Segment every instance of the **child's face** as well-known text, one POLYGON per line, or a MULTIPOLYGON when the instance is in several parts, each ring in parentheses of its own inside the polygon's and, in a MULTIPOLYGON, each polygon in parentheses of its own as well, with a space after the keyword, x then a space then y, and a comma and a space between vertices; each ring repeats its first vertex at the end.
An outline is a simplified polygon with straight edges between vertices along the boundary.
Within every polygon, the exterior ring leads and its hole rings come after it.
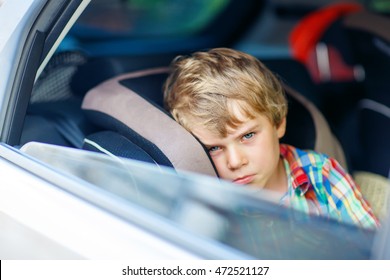
POLYGON ((273 188, 269 185, 278 180, 276 177, 280 176, 280 156, 279 139, 285 134, 285 121, 277 128, 264 116, 260 115, 256 118, 252 119, 248 119, 235 129, 229 129, 226 137, 219 136, 215 132, 209 131, 201 127, 194 128, 192 132, 208 149, 220 177, 235 183, 255 186, 265 188, 273 188))

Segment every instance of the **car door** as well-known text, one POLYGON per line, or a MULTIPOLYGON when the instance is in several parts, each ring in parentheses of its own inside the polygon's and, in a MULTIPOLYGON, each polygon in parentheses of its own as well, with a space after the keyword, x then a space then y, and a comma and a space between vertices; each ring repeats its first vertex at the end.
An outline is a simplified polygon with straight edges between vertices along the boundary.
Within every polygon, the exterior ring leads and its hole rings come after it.
MULTIPOLYGON (((0 258, 5 259, 17 258, 76 259, 239 259, 261 258, 286 259, 302 258, 365 259, 370 258, 375 234, 315 218, 304 217, 293 211, 281 210, 265 198, 252 197, 245 191, 219 181, 190 174, 181 176, 168 170, 153 168, 137 162, 112 158, 83 151, 41 143, 29 143, 21 147, 17 146, 33 85, 42 70, 66 32, 89 2, 85 0, 21 0, 0 2, 0 23, 7 27, 0 30, 0 133, 0 223, 3 229, 0 233, 0 258)), ((389 240, 387 228, 384 241, 389 240)))
MULTIPOLYGON (((128 257, 132 254, 135 256, 148 255, 158 247, 158 239, 143 240, 151 236, 135 228, 135 232, 122 234, 128 230, 128 225, 104 211, 63 190, 60 186, 78 185, 78 183, 43 166, 12 147, 19 138, 31 92, 35 80, 53 53, 56 47, 90 0, 60 0, 56 1, 40 0, 22 0, 18 1, 0 1, 0 60, 1 64, 0 99, 0 175, 2 183, 0 189, 0 222, 2 229, 0 236, 1 259, 36 259, 64 259, 128 257), (110 241, 120 240, 124 241, 128 235, 133 236, 133 241, 115 245, 110 241), (134 250, 135 243, 153 246, 150 251, 144 247, 134 250), (109 223, 111 230, 99 235, 94 231, 101 231, 109 223), (108 219, 105 226, 92 221, 104 219, 104 215, 108 219), (118 239, 118 232, 123 236, 118 239), (83 214, 92 215, 89 218, 83 214), (92 237, 99 236, 97 240, 92 237), (76 209, 79 205, 82 209, 76 209)), ((168 248, 167 252, 178 252, 173 248, 168 248)), ((165 256, 164 250, 158 250, 165 256)))
MULTIPOLYGON (((211 240, 204 242, 193 234, 188 234, 167 222, 123 202, 119 196, 114 196, 90 183, 53 166, 54 162, 76 167, 80 170, 87 170, 84 174, 94 174, 95 159, 90 160, 90 153, 77 155, 69 162, 71 151, 45 145, 43 150, 39 148, 35 156, 31 154, 31 148, 17 146, 32 89, 35 81, 60 42, 90 0, 20 0, 20 1, 0 1, 0 60, 1 64, 0 99, 0 222, 2 229, 0 235, 0 259, 134 259, 138 258, 183 259, 206 258, 248 258, 247 255, 215 243, 211 240), (39 159, 39 155, 49 155, 52 148, 54 157, 61 157, 48 164, 39 159), (140 225, 141 220, 149 223, 149 229, 144 225, 140 225), (172 236, 180 237, 173 241, 172 236)), ((30 147, 42 147, 39 143, 32 143, 30 147)), ((115 179, 115 171, 111 174, 115 179)))
POLYGON ((60 42, 74 22, 91 0, 61 0, 57 1, 37 0, 29 0, 27 1, 5 1, 0 7, 1 19, 2 23, 1 38, 0 60, 2 65, 1 76, 2 78, 0 92, 0 137, 1 141, 12 145, 16 144, 19 138, 23 124, 25 113, 35 79, 40 73, 60 42))

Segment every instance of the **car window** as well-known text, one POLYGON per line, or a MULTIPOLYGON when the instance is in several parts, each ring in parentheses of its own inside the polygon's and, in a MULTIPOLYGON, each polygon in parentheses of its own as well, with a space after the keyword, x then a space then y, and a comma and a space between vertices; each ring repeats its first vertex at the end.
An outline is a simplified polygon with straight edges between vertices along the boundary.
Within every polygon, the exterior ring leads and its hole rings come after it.
MULTIPOLYGON (((365 259, 370 258, 375 232, 369 231, 306 215, 296 211, 279 207, 265 192, 254 193, 247 189, 239 189, 229 183, 188 173, 178 173, 170 169, 148 165, 136 161, 104 156, 85 151, 30 142, 22 150, 62 174, 86 187, 90 193, 101 192, 108 199, 103 202, 80 193, 85 189, 72 190, 89 202, 145 228, 174 242, 176 236, 161 232, 159 221, 197 236, 223 245, 244 257, 275 259, 365 259), (152 222, 130 214, 135 208, 156 217, 152 222), (118 200, 124 205, 123 212, 115 211, 118 200)), ((233 0, 203 0, 193 1, 165 0, 144 1, 94 0, 80 18, 59 50, 60 56, 54 58, 36 82, 25 120, 21 145, 27 141, 38 141, 82 148, 84 137, 96 129, 84 117, 79 105, 87 89, 103 77, 129 71, 129 65, 138 71, 148 59, 154 63, 155 57, 146 58, 141 55, 159 52, 183 53, 191 49, 199 49, 223 42, 200 36, 190 36, 200 33, 218 17, 233 0), (82 67, 88 65, 92 65, 86 79, 73 79, 82 67), (128 55, 138 60, 127 60, 121 57, 124 67, 111 57, 119 55, 128 55), (105 64, 93 64, 100 54, 105 64), (71 52, 61 52, 68 42, 71 52), (179 37, 184 40, 167 40, 179 37), (75 37, 79 41, 73 45, 75 37)), ((233 33, 230 28, 219 28, 216 33, 233 33)), ((0 11, 7 6, 7 0, 0 0, 0 11)), ((227 17, 238 22, 237 17, 227 17)), ((15 61, 7 59, 8 64, 15 61)), ((276 33, 263 24, 272 33, 276 33)), ((66 188, 63 181, 61 187, 66 188)))
POLYGON ((365 4, 367 8, 373 11, 381 13, 388 14, 390 13, 390 2, 386 0, 370 0, 366 1, 360 1, 365 4))
POLYGON ((187 1, 172 0, 134 1, 118 1, 98 0, 92 2, 83 14, 62 43, 59 50, 71 50, 78 49, 93 56, 138 54, 153 53, 184 53, 190 50, 208 48, 215 46, 229 45, 236 41, 252 23, 263 9, 264 1, 250 0, 246 1, 244 6, 240 0, 203 0, 187 1))
POLYGON ((186 34, 192 34, 200 31, 212 21, 228 4, 229 0, 205 0, 191 1, 169 0, 160 0, 146 1, 138 0, 116 1, 94 0, 81 17, 78 23, 79 28, 86 28, 98 31, 101 33, 90 33, 83 35, 92 37, 101 35, 142 37, 151 36, 176 36, 186 34))
MULTIPOLYGON (((278 206, 269 192, 235 187, 227 182, 197 174, 177 172, 170 168, 158 167, 136 161, 73 149, 38 143, 27 143, 21 150, 49 164, 61 172, 65 172, 107 192, 106 197, 115 196, 117 201, 122 201, 126 204, 138 207, 155 215, 162 221, 167 221, 196 236, 213 240, 252 258, 281 259, 364 259, 369 258, 375 232, 344 225, 317 217, 312 217, 300 212, 278 206)), ((163 230, 145 220, 132 217, 122 210, 121 215, 159 235, 163 235, 163 230)), ((99 206, 112 211, 117 205, 107 202, 99 206)), ((169 239, 174 236, 163 236, 169 239)))

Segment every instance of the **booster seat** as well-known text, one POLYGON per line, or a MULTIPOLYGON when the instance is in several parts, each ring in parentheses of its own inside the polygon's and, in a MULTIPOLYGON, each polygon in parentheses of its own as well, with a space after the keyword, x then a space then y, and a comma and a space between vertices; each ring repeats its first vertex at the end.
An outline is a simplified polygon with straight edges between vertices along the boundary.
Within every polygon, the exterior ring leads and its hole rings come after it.
MULTIPOLYGON (((163 165, 172 167, 179 172, 182 170, 195 172, 213 176, 217 176, 211 160, 202 145, 188 132, 177 123, 163 108, 163 101, 162 86, 168 74, 168 67, 161 67, 136 71, 111 78, 88 91, 82 103, 82 108, 90 121, 101 127, 100 131, 86 137, 83 148, 123 157, 130 157, 137 160, 143 160, 159 165, 163 165)), ((314 104, 285 84, 289 107, 286 134, 281 141, 303 149, 313 149, 335 158, 345 167, 345 157, 337 140, 332 133, 325 119, 314 104)))

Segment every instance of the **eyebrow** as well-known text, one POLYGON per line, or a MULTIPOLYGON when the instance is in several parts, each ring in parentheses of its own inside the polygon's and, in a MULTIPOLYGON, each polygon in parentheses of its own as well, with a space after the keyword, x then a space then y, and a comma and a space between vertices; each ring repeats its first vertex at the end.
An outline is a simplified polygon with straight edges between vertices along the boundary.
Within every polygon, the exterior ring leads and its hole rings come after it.
POLYGON ((259 124, 257 122, 251 125, 245 126, 241 129, 235 131, 233 132, 238 132, 234 134, 230 134, 235 138, 240 138, 244 135, 248 133, 252 132, 258 128, 259 126, 259 124))
MULTIPOLYGON (((233 135, 228 133, 228 135, 232 135, 234 139, 240 138, 244 135, 254 131, 255 130, 257 130, 259 126, 259 123, 253 123, 255 124, 245 126, 239 130, 237 134, 233 134, 233 135)), ((209 143, 211 144, 206 143, 202 141, 197 137, 198 140, 208 149, 212 147, 219 146, 221 145, 219 141, 218 140, 210 142, 209 143)), ((224 137, 220 139, 224 139, 227 137, 224 137)), ((236 132, 236 131, 237 130, 233 131, 236 132)))

